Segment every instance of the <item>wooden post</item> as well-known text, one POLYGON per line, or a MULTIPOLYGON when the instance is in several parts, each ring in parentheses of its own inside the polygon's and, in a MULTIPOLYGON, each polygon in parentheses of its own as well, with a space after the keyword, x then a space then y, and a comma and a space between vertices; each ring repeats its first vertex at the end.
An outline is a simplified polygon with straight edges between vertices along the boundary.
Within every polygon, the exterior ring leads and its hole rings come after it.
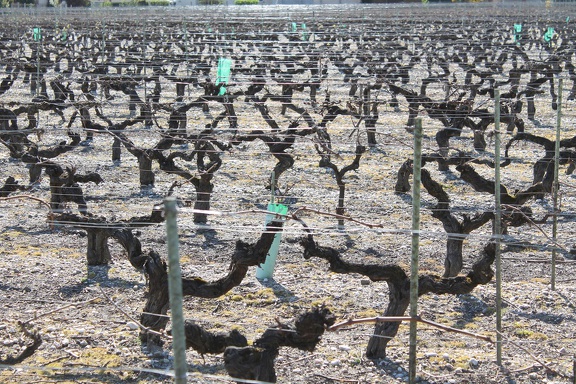
POLYGON ((496 240, 495 254, 496 272, 496 326, 497 332, 496 337, 497 341, 496 348, 498 365, 502 365, 502 340, 501 333, 502 329, 501 294, 501 210, 501 194, 500 171, 500 91, 495 89, 495 103, 494 110, 495 132, 495 154, 494 158, 495 166, 495 208, 494 231, 494 236, 496 240))
MULTIPOLYGON (((418 315, 418 310, 417 306, 418 300, 418 281, 419 259, 419 241, 420 219, 420 202, 421 174, 422 122, 421 118, 417 118, 415 122, 414 142, 413 179, 412 208, 412 243, 411 266, 410 293, 410 316, 413 318, 418 315)), ((409 383, 416 383, 416 361, 417 327, 417 322, 413 321, 410 324, 409 366, 409 383)))
POLYGON ((562 79, 559 79, 558 88, 557 113, 556 126, 555 152, 554 163, 554 179, 552 191, 553 195, 553 218, 552 235, 553 243, 551 263, 551 280, 550 284, 552 290, 555 290, 556 278, 556 253, 558 210, 559 175, 559 164, 560 142, 561 115, 562 95, 562 91, 563 83, 562 79))
POLYGON ((187 383, 187 370, 184 322, 182 304, 183 300, 181 271, 179 261, 179 245, 178 232, 176 218, 177 214, 176 199, 174 196, 169 196, 164 201, 166 221, 168 256, 168 273, 169 293, 172 327, 172 341, 174 357, 174 364, 175 378, 174 383, 179 384, 187 383))

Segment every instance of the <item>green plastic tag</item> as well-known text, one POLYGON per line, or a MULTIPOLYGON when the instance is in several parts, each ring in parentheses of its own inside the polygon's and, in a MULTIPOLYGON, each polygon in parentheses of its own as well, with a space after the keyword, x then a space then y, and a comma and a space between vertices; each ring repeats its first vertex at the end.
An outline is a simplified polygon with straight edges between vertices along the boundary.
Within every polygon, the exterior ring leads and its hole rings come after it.
POLYGON ((33 37, 34 41, 40 41, 42 38, 41 32, 41 28, 39 27, 34 27, 33 30, 33 37))
POLYGON ((292 22, 292 32, 296 32, 297 30, 297 24, 296 22, 292 22))
POLYGON ((520 39, 521 41, 522 24, 514 24, 513 31, 514 29, 514 40, 515 42, 519 42, 520 39))
MULTIPOLYGON (((288 211, 288 206, 281 204, 277 204, 271 203, 267 205, 267 210, 271 212, 277 213, 282 215, 286 215, 288 211)), ((268 223, 272 220, 273 216, 269 216, 271 217, 267 217, 266 222, 268 223)))
MULTIPOLYGON (((218 64, 216 84, 227 84, 229 80, 230 76, 232 60, 227 58, 223 58, 221 57, 218 64)), ((219 92, 219 96, 225 95, 226 91, 226 87, 221 87, 219 92)))
MULTIPOLYGON (((256 277, 259 279, 270 278, 272 277, 278 253, 280 243, 281 239, 281 232, 275 234, 274 239, 266 258, 265 263, 259 265, 256 270, 256 277)), ((278 204, 270 203, 267 208, 268 211, 276 213, 282 215, 286 215, 288 212, 288 206, 282 204, 278 204)), ((268 224, 276 218, 276 215, 272 214, 267 214, 266 216, 265 223, 268 224)), ((283 217, 279 219, 283 221, 286 219, 283 217)))
POLYGON ((544 35, 544 39, 546 42, 550 42, 554 36, 555 35, 555 31, 553 27, 548 27, 547 31, 544 35))

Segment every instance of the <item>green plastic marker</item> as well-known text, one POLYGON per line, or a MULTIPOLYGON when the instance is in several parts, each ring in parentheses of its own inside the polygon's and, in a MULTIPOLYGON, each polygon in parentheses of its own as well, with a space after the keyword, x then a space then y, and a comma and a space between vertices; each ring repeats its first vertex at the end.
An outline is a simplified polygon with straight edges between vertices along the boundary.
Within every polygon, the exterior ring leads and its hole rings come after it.
POLYGON ((522 27, 522 24, 514 24, 514 42, 518 42, 517 43, 521 40, 522 27))
POLYGON ((543 38, 544 40, 545 41, 550 44, 555 34, 555 31, 553 27, 548 27, 547 32, 545 33, 543 38))
POLYGON ((303 40, 307 40, 307 35, 306 30, 307 28, 305 23, 303 23, 301 24, 302 34, 301 39, 303 40))
MULTIPOLYGON (((232 60, 227 58, 223 58, 221 57, 218 64, 216 84, 228 84, 230 76, 232 60)), ((222 86, 219 92, 219 96, 223 96, 226 92, 226 88, 222 86)))
POLYGON ((292 22, 292 32, 296 32, 297 30, 297 24, 296 22, 292 22))
MULTIPOLYGON (((261 279, 268 278, 272 277, 278 253, 280 243, 281 239, 281 233, 277 233, 275 236, 266 259, 265 263, 261 264, 257 267, 256 272, 256 278, 261 279)), ((288 211, 288 206, 281 204, 270 203, 267 207, 267 210, 282 215, 286 215, 288 211)), ((265 224, 267 224, 274 220, 276 215, 272 214, 266 214, 265 224)), ((284 218, 280 219, 284 221, 284 218)))
POLYGON ((41 28, 39 27, 34 27, 33 30, 33 37, 34 41, 40 41, 42 38, 41 32, 41 28))

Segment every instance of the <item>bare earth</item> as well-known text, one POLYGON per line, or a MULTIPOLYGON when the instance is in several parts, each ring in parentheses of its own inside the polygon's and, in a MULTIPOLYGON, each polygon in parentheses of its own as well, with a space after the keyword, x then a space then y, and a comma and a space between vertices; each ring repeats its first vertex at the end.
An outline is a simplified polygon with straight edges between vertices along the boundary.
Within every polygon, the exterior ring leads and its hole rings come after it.
MULTIPOLYGON (((169 339, 162 350, 149 350, 140 344, 136 323, 145 302, 147 285, 144 276, 131 267, 118 243, 110 242, 114 263, 106 267, 86 267, 86 233, 64 225, 50 228, 46 207, 30 199, 0 200, 0 358, 17 354, 31 341, 19 331, 18 322, 29 322, 40 333, 44 344, 22 364, 0 370, 0 383, 171 383, 166 371, 173 366, 169 339)), ((503 255, 503 367, 496 366, 496 346, 478 339, 419 325, 417 375, 426 383, 572 383, 576 338, 576 265, 568 251, 573 245, 576 180, 561 168, 562 216, 559 225, 559 243, 566 251, 559 251, 555 291, 550 288, 551 224, 510 229, 503 255)), ((252 270, 242 284, 216 300, 186 298, 184 315, 217 332, 236 328, 253 341, 278 319, 289 324, 298 314, 320 304, 327 304, 340 320, 378 316, 384 312, 388 298, 387 286, 356 275, 328 273, 326 263, 318 259, 304 260, 299 242, 304 233, 300 223, 287 221, 273 279, 259 281, 252 270)), ((340 230, 334 218, 309 212, 301 216, 316 231, 318 244, 337 248, 350 260, 378 264, 397 263, 409 271, 410 255, 411 197, 394 193, 395 175, 401 164, 412 156, 412 135, 406 132, 407 105, 401 103, 400 112, 384 106, 377 125, 379 145, 363 155, 358 172, 347 175, 346 213, 361 222, 382 224, 384 229, 372 229, 350 221, 340 230)), ((408 325, 402 325, 397 337, 389 343, 387 359, 372 362, 363 356, 374 324, 364 324, 325 334, 314 353, 282 348, 276 366, 279 383, 398 383, 407 381, 408 357, 408 325)), ((84 185, 90 213, 119 220, 149 213, 153 205, 161 202, 176 177, 155 169, 157 180, 155 188, 139 188, 136 159, 124 150, 121 164, 111 162, 111 138, 98 134, 91 146, 79 148, 55 159, 60 164, 72 164, 81 172, 100 172, 105 183, 84 185)), ((236 240, 255 241, 263 227, 264 215, 254 212, 225 216, 211 215, 207 227, 193 224, 191 208, 184 206, 179 210, 180 251, 183 274, 213 280, 226 273, 236 240)), ((214 178, 213 211, 234 212, 265 209, 271 194, 265 187, 275 162, 261 142, 250 142, 222 155, 223 165, 214 178)), ((423 296, 419 302, 419 314, 425 319, 496 339, 495 284, 491 283, 463 296, 423 296)), ((333 214, 339 193, 331 171, 318 167, 318 157, 311 141, 305 138, 294 145, 295 166, 283 175, 280 183, 292 211, 304 206, 333 214)), ((427 209, 437 202, 422 190, 421 271, 444 273, 445 232, 427 209)), ((435 179, 447 186, 455 210, 462 213, 493 206, 493 195, 477 193, 451 173, 441 173, 428 166, 435 179)), ((514 147, 513 156, 522 160, 503 170, 503 183, 513 190, 529 186, 534 161, 544 154, 526 144, 514 147)), ((186 352, 191 382, 233 382, 224 371, 222 357, 186 352)), ((350 117, 341 116, 328 128, 341 165, 353 160, 355 144, 350 117)), ((553 138, 555 118, 545 95, 538 99, 539 123, 527 122, 527 131, 553 138)), ((138 229, 143 246, 166 256, 165 227, 161 225, 138 229)), ((0 181, 11 175, 26 186, 28 170, 3 149, 0 153, 0 181)), ((465 273, 489 238, 489 225, 470 235, 464 246, 465 273)), ((67 138, 58 116, 45 116, 42 145, 49 147, 67 138)), ((160 138, 159 129, 132 128, 127 133, 143 146, 149 147, 160 138)), ((264 124, 254 109, 237 109, 241 129, 249 130, 264 124)), ((568 102, 564 110, 562 138, 575 136, 573 102, 568 102)), ((424 115, 425 149, 435 149, 434 135, 440 125, 424 115)), ((47 177, 26 194, 47 201, 49 194, 47 177)), ((531 204, 537 217, 552 211, 550 196, 531 204)), ((272 104, 271 113, 284 127, 297 115, 280 116, 280 104, 272 104)), ((211 119, 197 111, 189 115, 195 130, 211 119)), ((461 139, 454 139, 454 145, 471 151, 471 132, 466 131, 461 139)), ((115 119, 128 118, 127 106, 120 104, 109 108, 115 119)), ((185 185, 175 190, 181 200, 192 199, 194 188, 185 185)), ((215 103, 210 113, 215 117, 222 109, 215 103)), ((26 93, 24 84, 16 84, 17 92, 26 93)), ((165 124, 167 116, 159 116, 159 124, 165 124)))

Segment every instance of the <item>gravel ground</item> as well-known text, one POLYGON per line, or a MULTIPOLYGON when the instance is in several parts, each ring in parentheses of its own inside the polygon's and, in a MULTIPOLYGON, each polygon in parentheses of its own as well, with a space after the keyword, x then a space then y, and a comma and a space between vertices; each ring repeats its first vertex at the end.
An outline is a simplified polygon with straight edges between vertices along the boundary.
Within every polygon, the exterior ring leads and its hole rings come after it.
MULTIPOLYGON (((49 228, 46 208, 34 200, 0 200, 0 358, 16 354, 31 342, 19 330, 18 322, 27 322, 42 335, 43 345, 22 364, 0 370, 0 383, 62 382, 145 383, 171 382, 164 372, 173 365, 169 341, 161 351, 140 345, 136 323, 146 299, 146 278, 130 266, 120 245, 110 242, 114 262, 109 266, 86 267, 86 234, 66 226, 49 228)), ((550 288, 550 225, 511 228, 503 256, 503 366, 496 365, 496 345, 474 338, 419 325, 417 373, 422 383, 572 383, 576 335, 576 289, 574 285, 575 264, 568 252, 558 253, 556 290, 550 288)), ((353 274, 345 275, 328 272, 326 263, 317 259, 304 260, 298 241, 304 232, 298 222, 286 222, 273 279, 257 280, 252 269, 241 285, 216 300, 186 298, 184 315, 215 331, 237 329, 253 341, 278 319, 289 324, 298 314, 322 303, 330 307, 340 320, 378 316, 384 312, 388 299, 387 286, 353 274)), ((402 162, 410 158, 412 137, 404 128, 408 107, 402 104, 399 112, 385 106, 377 125, 379 145, 363 156, 358 171, 347 176, 346 213, 363 222, 383 224, 384 229, 372 229, 351 222, 339 229, 334 218, 306 211, 301 217, 316 231, 318 244, 339 249, 347 260, 381 264, 396 263, 409 270, 410 250, 411 198, 394 193, 395 175, 402 162)), ((387 359, 372 361, 363 356, 374 325, 364 324, 325 334, 314 353, 282 348, 276 366, 279 383, 398 383, 408 381, 408 325, 402 325, 398 334, 389 344, 387 359)), ((79 172, 98 171, 105 183, 84 185, 90 213, 116 220, 147 214, 163 198, 176 178, 155 169, 157 180, 155 188, 139 188, 136 160, 125 151, 120 165, 110 161, 111 138, 97 135, 93 143, 56 158, 57 163, 75 165, 79 172)), ((208 226, 194 225, 190 208, 183 206, 179 211, 180 251, 184 276, 214 280, 226 273, 236 240, 256 241, 265 217, 256 213, 211 217, 208 226)), ((264 209, 271 193, 264 188, 275 162, 261 142, 250 142, 222 155, 223 165, 214 178, 213 210, 229 212, 264 209)), ((467 295, 426 295, 419 300, 419 312, 424 319, 496 339, 495 284, 490 282, 467 295)), ((312 141, 301 140, 294 146, 295 166, 282 176, 280 185, 292 210, 305 206, 324 212, 334 212, 338 192, 332 172, 319 167, 312 141)), ((446 234, 429 212, 435 200, 423 192, 423 205, 420 267, 423 272, 443 274, 446 234)), ((491 195, 476 193, 450 172, 441 173, 428 166, 434 178, 445 185, 455 211, 462 213, 493 207, 491 195)), ((229 382, 221 356, 203 355, 188 350, 187 359, 191 382, 229 382)), ((528 186, 532 163, 543 154, 525 143, 515 147, 513 156, 520 160, 503 170, 503 183, 514 189, 528 186)), ((559 243, 568 250, 573 245, 575 198, 573 177, 562 174, 562 210, 565 214, 559 225, 559 243)), ((330 129, 339 165, 351 162, 356 142, 348 137, 353 125, 348 118, 339 117, 330 129)), ((144 248, 166 255, 165 228, 161 225, 137 229, 144 248)), ((475 262, 490 233, 486 226, 469 237, 464 244, 464 272, 475 262)), ((552 137, 555 117, 543 98, 538 100, 539 123, 528 122, 527 131, 552 137)), ((28 179, 26 167, 0 151, 0 180, 12 175, 24 186, 28 179)), ((41 145, 49 147, 66 137, 57 117, 45 115, 46 129, 41 145)), ((127 132, 146 147, 160 138, 159 131, 135 129, 127 132)), ((424 115, 425 148, 434 148, 434 135, 439 125, 424 115)), ((47 177, 26 194, 45 200, 49 197, 47 177)), ((257 126, 253 110, 238 110, 241 127, 257 126)), ((573 137, 574 115, 567 106, 562 137, 573 137)), ((531 203, 536 216, 551 211, 551 199, 531 203)), ((456 147, 471 149, 470 131, 453 142, 456 147)), ((193 187, 183 186, 175 190, 182 201, 193 197, 193 187)), ((278 104, 270 110, 283 127, 295 116, 280 117, 278 104)), ((116 119, 128 118, 128 111, 121 105, 113 112, 116 119)), ((220 107, 214 104, 212 114, 216 116, 220 107)))

